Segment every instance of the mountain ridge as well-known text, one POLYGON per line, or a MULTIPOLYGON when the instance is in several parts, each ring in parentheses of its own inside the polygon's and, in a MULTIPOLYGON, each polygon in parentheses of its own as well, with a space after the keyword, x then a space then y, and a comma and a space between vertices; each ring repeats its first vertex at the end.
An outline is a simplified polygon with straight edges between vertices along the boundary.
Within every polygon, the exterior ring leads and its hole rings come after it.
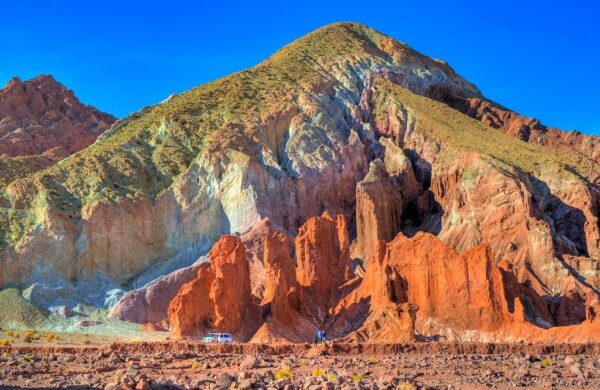
MULTIPOLYGON (((156 267, 166 270, 191 265, 225 234, 243 234, 267 219, 274 227, 294 236, 307 223, 327 211, 347 216, 349 242, 370 228, 378 233, 361 242, 360 260, 370 262, 378 240, 425 232, 460 253, 487 242, 491 258, 478 264, 487 266, 506 259, 515 278, 539 295, 550 297, 551 315, 556 325, 582 323, 582 314, 594 306, 600 281, 599 169, 597 159, 585 157, 587 148, 595 150, 596 138, 582 138, 570 145, 567 138, 552 135, 527 118, 514 116, 483 97, 478 89, 442 61, 431 59, 364 25, 339 23, 318 30, 282 48, 259 65, 190 90, 122 120, 95 143, 44 170, 12 182, 0 192, 1 252, 0 286, 15 285, 26 289, 44 273, 73 284, 71 290, 91 285, 124 292, 156 267), (566 294, 576 295, 577 315, 568 319, 554 314, 566 294), (381 220, 387 215, 394 215, 394 221, 381 220)), ((256 248, 247 251, 252 264, 245 279, 259 280, 251 289, 260 295, 264 284, 264 266, 256 248)), ((524 307, 524 318, 536 318, 536 307, 524 307)), ((217 282, 215 300, 207 310, 219 310, 217 282)), ((34 287, 44 292, 43 282, 34 287)), ((280 302, 286 312, 289 303, 280 302)), ((372 318, 376 329, 380 319, 372 318)), ((272 323, 264 331, 273 332, 272 323)))

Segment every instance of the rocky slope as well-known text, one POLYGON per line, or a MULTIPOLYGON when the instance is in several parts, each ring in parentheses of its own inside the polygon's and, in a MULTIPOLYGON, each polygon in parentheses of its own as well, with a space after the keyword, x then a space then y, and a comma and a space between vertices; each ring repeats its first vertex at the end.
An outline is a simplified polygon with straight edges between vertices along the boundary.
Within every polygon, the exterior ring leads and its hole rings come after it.
POLYGON ((48 167, 60 160, 90 145, 117 120, 112 116, 101 112, 90 106, 83 106, 72 92, 56 81, 51 76, 45 75, 24 82, 15 77, 0 91, 0 189, 16 179, 21 178, 48 167))
POLYGON ((83 106, 72 92, 48 75, 44 75, 24 82, 15 77, 0 91, 0 157, 32 156, 45 154, 55 161, 85 148, 95 141, 97 137, 109 128, 116 120, 113 116, 101 112, 90 106, 83 106))
MULTIPOLYGON (((493 334, 517 338, 505 329, 516 320, 521 330, 593 322, 597 298, 600 245, 597 139, 550 130, 486 100, 479 90, 442 61, 426 57, 406 45, 360 24, 341 23, 324 27, 288 45, 257 66, 183 93, 120 122, 88 148, 46 169, 9 183, 0 193, 0 286, 14 285, 25 288, 35 282, 40 294, 63 287, 96 286, 105 292, 140 287, 140 282, 192 264, 224 234, 253 234, 252 244, 226 235, 234 256, 212 248, 216 260, 178 290, 181 277, 168 291, 179 290, 167 313, 177 335, 198 335, 222 319, 221 306, 236 311, 232 318, 253 317, 249 328, 237 328, 241 321, 221 324, 244 338, 292 340, 308 337, 318 325, 340 337, 392 339, 396 334, 411 338, 412 326, 429 337, 458 335, 479 340, 493 334), (232 296, 222 294, 221 276, 244 288, 232 296), (456 323, 463 309, 476 313, 470 323, 456 323), (433 283, 441 288, 425 295, 414 295, 433 283), (420 254, 412 263, 397 258, 403 253, 420 254), (230 299, 243 299, 243 307, 229 307, 230 299), (294 251, 283 251, 294 236, 294 251), (198 317, 185 317, 201 307, 198 317), (385 324, 397 330, 384 333, 385 324), (436 257, 425 256, 431 248, 436 257), (385 290, 378 285, 388 279, 385 290)), ((157 313, 164 313, 164 299, 157 313)))

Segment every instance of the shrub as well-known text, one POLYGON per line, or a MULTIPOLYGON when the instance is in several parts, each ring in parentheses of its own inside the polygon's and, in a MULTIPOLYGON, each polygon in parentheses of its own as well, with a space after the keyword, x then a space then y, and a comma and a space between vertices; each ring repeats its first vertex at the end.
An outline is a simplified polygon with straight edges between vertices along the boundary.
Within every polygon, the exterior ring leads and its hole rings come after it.
POLYGON ((289 379, 293 377, 293 373, 290 369, 284 368, 286 369, 281 369, 276 372, 275 375, 275 380, 278 380, 289 379))
POLYGON ((324 375, 325 374, 325 370, 321 368, 316 368, 311 371, 312 376, 319 377, 324 375))
POLYGON ((414 386, 410 383, 405 381, 401 382, 400 382, 397 387, 398 390, 414 390, 414 386))
POLYGON ((26 343, 30 343, 33 339, 35 334, 35 332, 28 330, 24 332, 23 338, 26 343))
POLYGON ((356 374, 352 375, 351 379, 356 382, 361 382, 363 378, 364 377, 360 374, 356 374))
POLYGON ((48 332, 47 332, 42 335, 46 340, 48 342, 52 342, 54 340, 58 340, 59 338, 55 334, 48 332))
POLYGON ((12 342, 11 341, 10 339, 5 338, 0 341, 0 345, 5 346, 10 346, 12 342))
POLYGON ((192 369, 198 371, 196 370, 200 370, 201 366, 200 368, 200 362, 196 360, 195 359, 192 363, 191 367, 192 369))
POLYGON ((23 357, 26 362, 31 363, 33 362, 33 357, 30 355, 26 355, 23 357))
POLYGON ((378 363, 378 359, 374 356, 370 356, 368 359, 368 362, 372 364, 374 364, 378 363))
POLYGON ((548 358, 544 358, 541 362, 541 366, 545 368, 550 366, 551 364, 550 360, 548 358))

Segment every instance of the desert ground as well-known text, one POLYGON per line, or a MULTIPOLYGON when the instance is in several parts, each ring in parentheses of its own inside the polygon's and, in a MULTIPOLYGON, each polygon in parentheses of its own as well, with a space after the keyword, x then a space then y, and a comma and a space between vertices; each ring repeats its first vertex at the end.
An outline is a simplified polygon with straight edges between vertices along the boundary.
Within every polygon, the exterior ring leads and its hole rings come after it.
POLYGON ((316 347, 309 344, 242 344, 220 345, 187 341, 142 341, 107 343, 98 337, 80 336, 68 338, 62 334, 58 341, 48 342, 41 340, 0 347, 0 389, 35 389, 58 388, 85 389, 252 389, 482 389, 487 388, 594 389, 600 387, 600 345, 592 344, 498 344, 435 342, 394 344, 343 344, 334 342, 316 347))

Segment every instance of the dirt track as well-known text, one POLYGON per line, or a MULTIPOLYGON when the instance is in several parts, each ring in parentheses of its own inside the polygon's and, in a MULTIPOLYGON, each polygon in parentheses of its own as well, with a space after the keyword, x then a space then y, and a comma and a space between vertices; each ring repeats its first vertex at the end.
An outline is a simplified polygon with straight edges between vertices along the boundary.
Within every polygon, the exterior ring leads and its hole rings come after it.
POLYGON ((35 346, 24 344, 0 348, 0 388, 58 388, 131 389, 148 390, 152 389, 257 388, 271 389, 398 388, 405 390, 421 388, 431 389, 510 388, 600 388, 600 345, 565 345, 422 343, 392 344, 332 344, 315 348, 309 345, 259 345, 253 344, 207 345, 196 342, 142 342, 95 345, 45 345, 35 346))

